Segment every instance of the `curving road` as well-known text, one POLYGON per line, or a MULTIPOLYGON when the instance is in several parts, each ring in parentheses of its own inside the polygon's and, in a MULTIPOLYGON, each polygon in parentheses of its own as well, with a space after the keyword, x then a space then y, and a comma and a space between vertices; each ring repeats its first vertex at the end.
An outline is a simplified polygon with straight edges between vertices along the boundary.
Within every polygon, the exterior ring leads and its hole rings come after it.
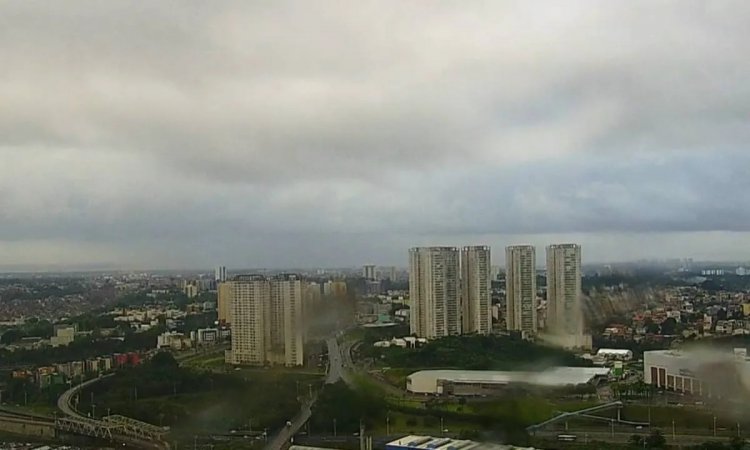
POLYGON ((100 377, 94 378, 78 385, 73 386, 62 394, 58 399, 57 406, 65 415, 75 418, 81 418, 86 419, 87 417, 80 414, 72 405, 72 399, 81 389, 114 375, 114 373, 106 375, 100 377))

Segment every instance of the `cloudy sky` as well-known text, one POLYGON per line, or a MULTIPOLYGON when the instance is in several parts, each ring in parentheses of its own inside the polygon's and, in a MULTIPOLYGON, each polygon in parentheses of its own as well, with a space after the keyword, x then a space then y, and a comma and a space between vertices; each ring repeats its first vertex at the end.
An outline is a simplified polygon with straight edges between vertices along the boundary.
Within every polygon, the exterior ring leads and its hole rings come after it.
POLYGON ((690 257, 750 261, 750 2, 740 1, 417 1, 264 2, 13 0, 0 3, 0 267, 200 268, 222 263, 232 267, 300 267, 406 263, 406 248, 416 245, 490 244, 499 263, 508 243, 582 242, 585 261, 621 261, 644 257, 690 257))

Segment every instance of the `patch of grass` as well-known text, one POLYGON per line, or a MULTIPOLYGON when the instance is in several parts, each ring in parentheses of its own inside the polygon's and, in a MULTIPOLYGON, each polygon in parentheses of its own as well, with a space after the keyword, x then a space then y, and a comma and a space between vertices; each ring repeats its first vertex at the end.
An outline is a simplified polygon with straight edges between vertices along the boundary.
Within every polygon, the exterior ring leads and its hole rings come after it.
MULTIPOLYGON (((667 406, 652 406, 644 405, 626 404, 623 410, 623 416, 629 420, 647 422, 649 419, 649 408, 652 426, 670 428, 674 419, 676 428, 699 429, 712 430, 714 414, 710 411, 687 407, 667 406)), ((736 427, 737 420, 731 420, 718 416, 717 419, 717 427, 727 427, 731 428, 736 427)))

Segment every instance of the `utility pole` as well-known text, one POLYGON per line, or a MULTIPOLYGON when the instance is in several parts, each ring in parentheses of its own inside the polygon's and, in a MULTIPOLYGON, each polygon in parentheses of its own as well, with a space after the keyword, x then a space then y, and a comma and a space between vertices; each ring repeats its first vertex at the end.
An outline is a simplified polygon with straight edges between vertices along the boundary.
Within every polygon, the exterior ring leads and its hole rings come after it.
POLYGON ((717 417, 715 416, 713 416, 713 436, 716 437, 717 435, 717 417))

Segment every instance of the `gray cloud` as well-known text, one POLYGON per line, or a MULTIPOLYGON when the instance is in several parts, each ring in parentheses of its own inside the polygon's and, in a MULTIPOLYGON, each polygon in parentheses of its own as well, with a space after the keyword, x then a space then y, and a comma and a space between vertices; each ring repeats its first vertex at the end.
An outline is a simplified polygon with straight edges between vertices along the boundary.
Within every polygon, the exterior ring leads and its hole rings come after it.
POLYGON ((747 204, 750 130, 750 62, 743 54, 750 37, 750 6, 743 2, 567 2, 494 2, 425 4, 401 2, 324 3, 170 2, 151 3, 76 1, 61 3, 18 1, 0 5, 0 264, 93 263, 192 267, 222 262, 261 266, 403 262, 405 246, 480 239, 497 246, 544 237, 589 241, 589 255, 598 260, 638 257, 633 238, 653 243, 641 254, 742 258, 733 242, 749 240, 750 214, 747 204))

